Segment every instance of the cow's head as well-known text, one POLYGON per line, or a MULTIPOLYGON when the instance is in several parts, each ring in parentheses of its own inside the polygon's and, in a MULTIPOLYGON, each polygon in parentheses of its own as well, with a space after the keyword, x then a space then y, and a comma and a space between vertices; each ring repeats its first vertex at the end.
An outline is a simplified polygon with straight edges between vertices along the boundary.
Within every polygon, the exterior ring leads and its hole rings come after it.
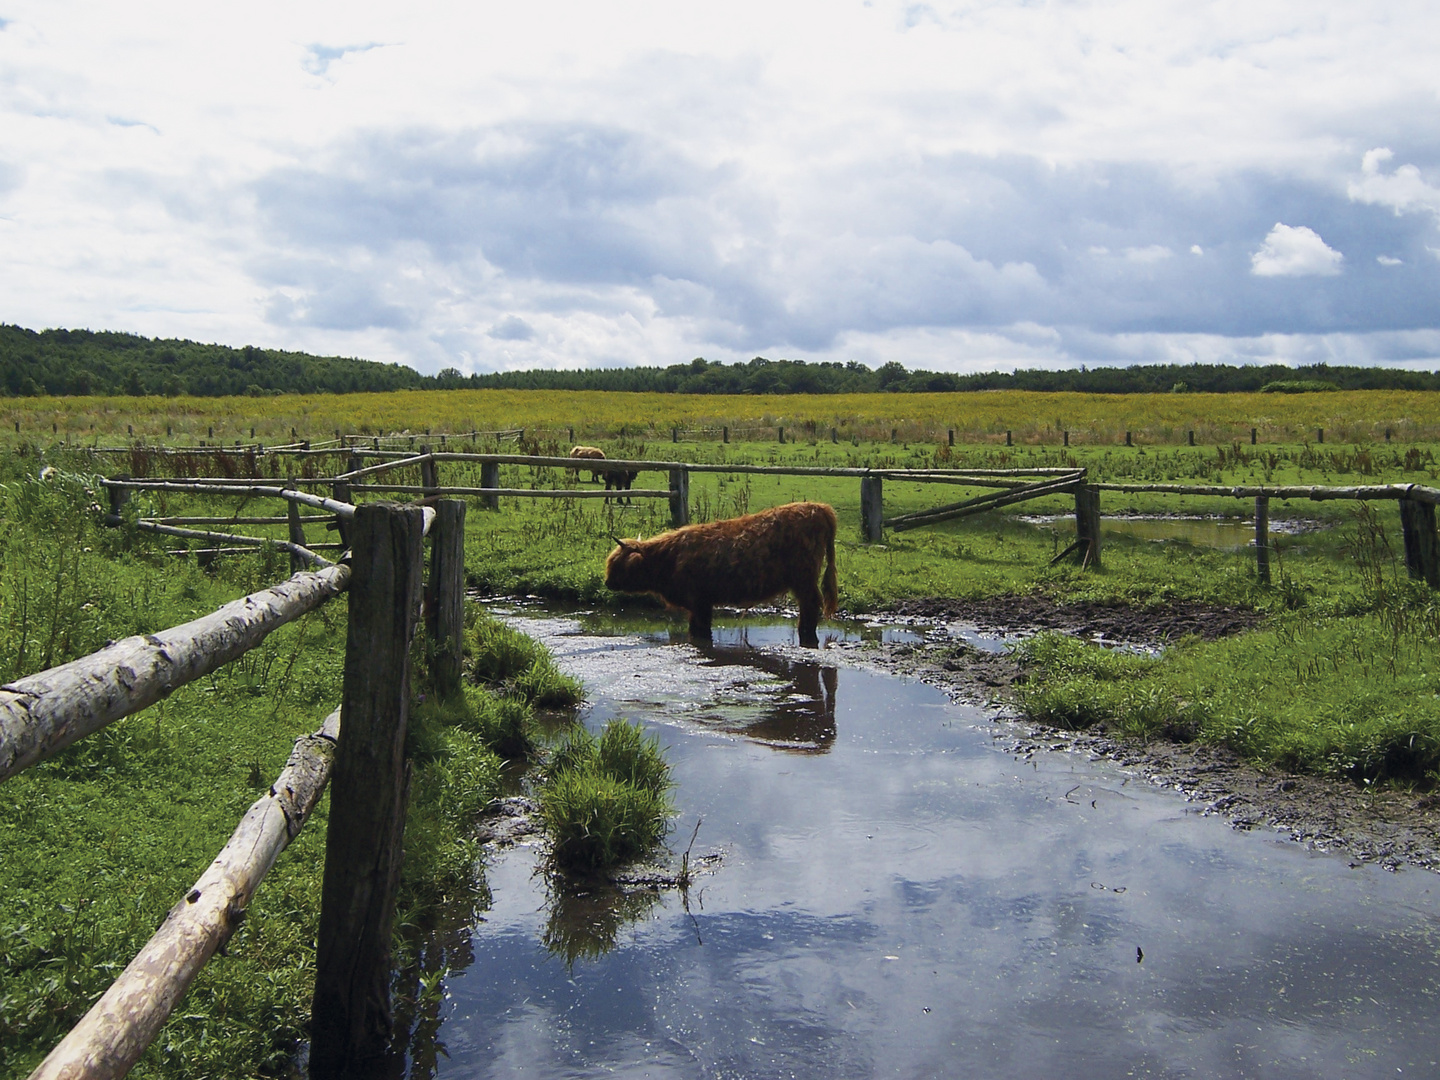
POLYGON ((605 583, 607 587, 619 591, 631 591, 648 587, 645 572, 645 556, 643 548, 639 542, 616 538, 617 546, 609 555, 606 562, 605 583))

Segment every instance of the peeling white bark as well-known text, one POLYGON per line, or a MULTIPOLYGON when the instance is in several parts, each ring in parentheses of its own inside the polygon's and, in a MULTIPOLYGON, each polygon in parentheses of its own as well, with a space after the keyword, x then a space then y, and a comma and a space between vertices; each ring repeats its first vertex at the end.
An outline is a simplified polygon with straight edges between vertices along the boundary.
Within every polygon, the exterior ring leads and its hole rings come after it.
POLYGON ((73 662, 0 686, 0 781, 54 755, 72 743, 118 719, 152 705, 178 687, 211 672, 260 643, 272 631, 319 606, 349 587, 350 568, 343 565, 296 575, 282 583, 227 604, 212 614, 152 635, 130 637, 73 662))
POLYGON ((221 852, 187 894, 171 910, 164 923, 101 998, 31 1075, 31 1080, 108 1080, 125 1076, 153 1040, 204 964, 231 939, 260 883, 280 853, 302 828, 328 782, 340 720, 339 708, 327 717, 319 731, 298 739, 286 765, 269 792, 252 805, 221 852))

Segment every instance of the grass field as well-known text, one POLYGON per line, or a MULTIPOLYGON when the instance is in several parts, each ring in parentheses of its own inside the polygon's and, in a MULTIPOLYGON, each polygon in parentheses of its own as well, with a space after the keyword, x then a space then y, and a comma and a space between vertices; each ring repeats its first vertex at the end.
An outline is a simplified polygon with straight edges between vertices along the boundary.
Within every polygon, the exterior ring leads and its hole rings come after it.
MULTIPOLYGON (((258 438, 271 442, 360 430, 458 431, 527 426, 534 449, 565 452, 570 428, 614 455, 716 462, 1015 468, 1083 465, 1096 481, 1315 484, 1440 480, 1440 399, 1400 393, 1094 398, 1077 395, 996 394, 767 399, 460 391, 314 398, 202 399, 10 399, 0 462, 0 681, 82 656, 114 638, 176 624, 289 574, 287 559, 273 550, 217 562, 208 569, 161 554, 184 543, 101 526, 97 475, 129 470, 131 460, 91 456, 75 443, 125 443, 128 433, 180 442, 258 438), (694 438, 697 427, 730 425, 734 442, 694 438), (672 444, 670 425, 687 426, 693 436, 672 444), (769 426, 784 424, 790 441, 779 444, 769 426)), ((841 606, 870 612, 903 597, 1031 594, 1155 605, 1178 599, 1252 606, 1268 613, 1260 629, 1225 642, 1183 642, 1156 658, 1122 657, 1073 640, 1038 640, 1023 704, 1036 717, 1073 727, 1101 723, 1139 738, 1206 739, 1226 744, 1260 763, 1365 781, 1432 787, 1440 777, 1440 609, 1433 591, 1405 579, 1395 504, 1273 503, 1272 518, 1313 518, 1319 530, 1278 538, 1274 584, 1259 585, 1250 552, 1107 537, 1101 571, 1048 563, 1073 534, 1073 500, 1057 496, 1017 509, 1058 518, 1038 526, 1004 511, 861 543, 858 480, 718 473, 691 475, 692 519, 715 519, 802 498, 830 502, 838 511, 841 606)), ((6 783, 0 819, 0 1075, 22 1074, 105 986, 209 860, 300 733, 314 729, 338 698, 345 608, 341 600, 278 632, 245 658, 6 783)), ((135 1076, 270 1075, 283 1070, 308 1013, 325 809, 272 871, 228 957, 209 966, 135 1076)), ((433 1014, 445 950, 420 956, 413 947, 445 894, 483 905, 464 821, 498 784, 498 765, 487 746, 513 718, 479 708, 457 720, 418 713, 416 802, 410 830, 401 988, 401 1028, 423 1026, 433 1014)), ((499 513, 469 508, 466 567, 476 587, 614 605, 635 603, 603 589, 603 563, 616 535, 651 535, 668 526, 667 503, 502 499, 499 513)), ((1254 507, 1241 499, 1104 494, 1105 513, 1248 515, 1254 507)), ((128 514, 274 513, 273 505, 140 492, 128 514)), ((970 494, 952 487, 886 482, 886 513, 922 508, 970 494)), ((565 471, 504 466, 503 486, 568 487, 565 471)), ((444 483, 479 486, 479 467, 444 463, 444 483)), ((648 473, 636 485, 665 487, 663 473, 648 473)), ((392 479, 418 484, 413 468, 392 479)), ((311 540, 334 538, 312 523, 311 540)))
POLYGON ((792 436, 827 438, 833 427, 845 441, 888 439, 893 431, 904 442, 945 440, 950 429, 961 443, 1002 443, 1008 430, 1020 444, 1056 446, 1068 430, 1072 445, 1096 446, 1123 443, 1127 430, 1144 446, 1187 443, 1190 431, 1201 445, 1248 443, 1252 427, 1263 444, 1315 441, 1321 428, 1327 443, 1383 443, 1387 429, 1400 442, 1440 441, 1440 395, 1420 392, 1356 391, 1302 394, 1190 394, 1102 395, 1011 391, 917 394, 711 396, 554 391, 453 390, 343 395, 293 395, 251 398, 11 398, 0 401, 0 438, 34 440, 107 441, 127 436, 181 442, 212 438, 224 443, 254 439, 270 444, 288 441, 293 429, 300 438, 333 438, 335 433, 460 432, 523 428, 546 439, 592 441, 621 435, 668 441, 677 426, 688 441, 718 441, 722 426, 768 439, 780 425, 792 436))

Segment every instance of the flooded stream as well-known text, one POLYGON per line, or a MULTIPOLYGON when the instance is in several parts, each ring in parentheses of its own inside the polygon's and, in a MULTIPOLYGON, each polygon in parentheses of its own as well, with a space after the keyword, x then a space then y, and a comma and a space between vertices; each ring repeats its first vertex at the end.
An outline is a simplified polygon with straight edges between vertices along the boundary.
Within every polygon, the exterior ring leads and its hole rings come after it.
POLYGON ((600 896, 551 903, 533 846, 498 853, 486 868, 494 904, 471 934, 472 963, 448 977, 436 1075, 459 1077, 1357 1077, 1437 1074, 1440 923, 1435 902, 1440 880, 1419 870, 1393 874, 1308 851, 1273 833, 1244 833, 1107 762, 1043 750, 1023 761, 999 748, 991 718, 925 685, 846 666, 855 640, 884 630, 833 627, 821 651, 796 648, 792 623, 761 620, 717 626, 715 647, 700 650, 656 624, 512 612, 508 618, 544 641, 591 693, 585 723, 597 727, 616 714, 642 721, 664 744, 678 784, 673 848, 682 850, 702 818, 695 852, 719 850, 724 857, 682 897, 674 891, 635 894, 617 906, 600 896))

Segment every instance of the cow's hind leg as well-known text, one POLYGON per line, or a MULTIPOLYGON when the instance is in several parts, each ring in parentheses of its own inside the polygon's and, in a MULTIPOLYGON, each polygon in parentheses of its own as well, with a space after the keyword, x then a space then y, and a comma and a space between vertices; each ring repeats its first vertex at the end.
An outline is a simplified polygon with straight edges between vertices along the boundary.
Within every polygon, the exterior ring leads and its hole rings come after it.
POLYGON ((712 621, 713 609, 709 603, 697 601, 691 609, 689 628, 690 635, 696 640, 707 642, 712 641, 712 621))
POLYGON ((812 581, 805 585, 794 589, 799 608, 799 622, 798 629, 800 645, 808 647, 819 647, 818 623, 822 607, 822 599, 820 588, 812 581))

